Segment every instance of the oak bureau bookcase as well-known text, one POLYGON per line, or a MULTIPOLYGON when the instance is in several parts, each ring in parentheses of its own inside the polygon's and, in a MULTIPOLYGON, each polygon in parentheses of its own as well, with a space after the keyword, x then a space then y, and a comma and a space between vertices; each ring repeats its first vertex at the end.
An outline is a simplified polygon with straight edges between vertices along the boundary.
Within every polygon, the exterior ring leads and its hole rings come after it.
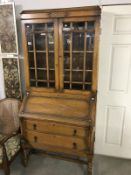
POLYGON ((25 66, 26 93, 20 113, 22 135, 26 141, 23 145, 23 148, 27 149, 26 144, 29 147, 60 158, 65 158, 68 160, 78 161, 81 163, 87 163, 88 175, 92 175, 92 165, 94 141, 95 115, 97 79, 97 61, 98 51, 99 31, 100 7, 85 7, 83 8, 60 9, 50 10, 41 10, 23 11, 21 15, 23 42, 25 66))

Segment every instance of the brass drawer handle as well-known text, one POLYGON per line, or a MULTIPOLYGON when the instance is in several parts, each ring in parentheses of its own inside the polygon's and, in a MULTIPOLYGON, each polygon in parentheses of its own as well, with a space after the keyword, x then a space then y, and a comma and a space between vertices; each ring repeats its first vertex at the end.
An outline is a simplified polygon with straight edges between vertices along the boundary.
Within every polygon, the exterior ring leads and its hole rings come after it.
POLYGON ((73 135, 74 136, 76 136, 77 132, 76 128, 75 130, 74 128, 73 135))
POLYGON ((34 136, 34 142, 37 143, 37 136, 34 136))
POLYGON ((77 149, 77 145, 74 141, 73 145, 73 149, 77 149))
POLYGON ((37 125, 35 124, 33 124, 33 129, 36 130, 37 129, 37 125))

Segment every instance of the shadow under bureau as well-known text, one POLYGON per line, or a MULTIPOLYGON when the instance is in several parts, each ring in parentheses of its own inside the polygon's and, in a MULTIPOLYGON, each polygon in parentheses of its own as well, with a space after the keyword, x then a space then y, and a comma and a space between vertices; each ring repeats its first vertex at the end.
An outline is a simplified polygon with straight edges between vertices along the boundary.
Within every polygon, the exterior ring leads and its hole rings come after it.
POLYGON ((22 11, 21 15, 22 27, 23 43, 25 67, 26 89, 26 94, 19 114, 21 122, 21 130, 24 141, 23 143, 23 147, 25 154, 25 160, 27 157, 27 150, 32 149, 40 150, 44 153, 50 155, 60 158, 74 161, 87 164, 88 175, 92 175, 92 165, 94 141, 95 116, 96 100, 97 78, 97 58, 99 34, 99 21, 100 11, 99 7, 85 7, 83 8, 62 9, 48 10, 22 11))

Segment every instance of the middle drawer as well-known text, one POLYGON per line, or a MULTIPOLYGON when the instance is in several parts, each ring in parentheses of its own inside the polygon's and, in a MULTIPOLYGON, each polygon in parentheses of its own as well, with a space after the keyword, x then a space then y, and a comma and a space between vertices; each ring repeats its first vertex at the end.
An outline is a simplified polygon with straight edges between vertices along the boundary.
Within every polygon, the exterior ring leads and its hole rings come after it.
POLYGON ((24 127, 25 129, 30 130, 41 132, 50 133, 61 135, 70 136, 85 137, 87 136, 87 132, 88 132, 87 128, 80 127, 72 125, 73 126, 69 125, 63 124, 55 122, 50 121, 52 122, 37 120, 25 120, 23 121, 24 127))

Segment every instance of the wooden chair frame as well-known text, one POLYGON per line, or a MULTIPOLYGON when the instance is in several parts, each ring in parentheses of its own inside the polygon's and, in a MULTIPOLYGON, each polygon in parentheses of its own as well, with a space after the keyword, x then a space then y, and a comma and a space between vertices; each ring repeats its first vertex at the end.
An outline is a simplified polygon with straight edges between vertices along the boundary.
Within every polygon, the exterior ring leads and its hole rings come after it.
MULTIPOLYGON (((4 170, 4 174, 6 175, 10 175, 10 165, 17 155, 21 152, 21 155, 23 155, 23 152, 21 144, 21 136, 19 128, 17 131, 10 134, 4 134, 2 140, 0 140, 0 146, 3 150, 3 155, 2 159, 3 159, 1 164, 0 165, 0 169, 3 169, 4 170), (16 152, 14 156, 13 155, 9 161, 8 159, 7 152, 6 150, 5 143, 11 138, 15 136, 19 136, 20 138, 20 149, 16 152)), ((5 99, 0 100, 0 103, 7 100, 14 100, 19 102, 19 100, 7 98, 5 99)), ((23 156, 22 157, 23 159, 23 156)))

